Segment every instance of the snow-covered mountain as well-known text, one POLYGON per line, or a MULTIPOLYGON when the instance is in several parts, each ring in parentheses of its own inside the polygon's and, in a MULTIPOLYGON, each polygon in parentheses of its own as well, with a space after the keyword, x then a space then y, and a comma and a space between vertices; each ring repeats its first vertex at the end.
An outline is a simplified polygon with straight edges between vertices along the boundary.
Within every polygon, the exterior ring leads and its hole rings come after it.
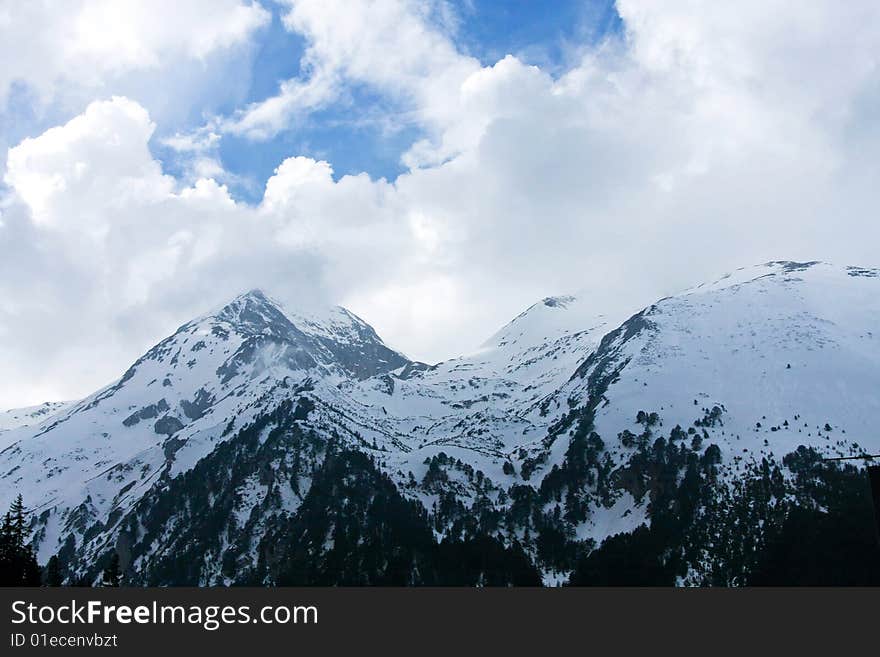
POLYGON ((724 430, 712 434, 722 451, 739 461, 757 459, 771 453, 782 455, 802 444, 814 444, 832 456, 850 455, 854 443, 876 451, 880 446, 874 419, 880 411, 880 296, 880 271, 853 267, 843 269, 820 263, 773 262, 757 267, 742 269, 715 282, 660 301, 638 313, 603 338, 602 344, 577 368, 570 380, 557 392, 550 406, 558 411, 573 404, 585 405, 601 391, 601 402, 595 412, 595 430, 605 437, 636 428, 633 409, 657 410, 666 425, 690 426, 716 405, 722 411, 724 430))
POLYGON ((0 433, 16 428, 34 425, 59 412, 69 405, 70 402, 46 402, 39 405, 0 411, 0 433))
MULTIPOLYGON (((140 357, 118 381, 78 402, 0 414, 0 505, 23 491, 41 563, 57 553, 71 576, 96 577, 112 552, 118 552, 129 582, 166 584, 265 583, 405 583, 449 581, 447 550, 496 550, 511 572, 532 568, 547 583, 562 581, 590 551, 610 535, 659 524, 666 486, 658 483, 668 468, 677 487, 690 467, 711 486, 748 477, 765 464, 793 481, 797 473, 781 459, 804 444, 827 456, 880 452, 880 438, 873 429, 880 402, 880 271, 815 263, 775 262, 749 268, 658 302, 628 317, 605 316, 585 298, 551 297, 536 303, 491 337, 478 353, 433 365, 415 362, 386 346, 371 327, 343 308, 286 310, 259 291, 248 292, 217 311, 191 321, 140 357), (364 563, 369 545, 385 555, 403 550, 406 565, 364 563)), ((705 583, 714 555, 710 548, 711 536, 676 567, 679 582, 705 583)))
POLYGON ((1 438, 7 446, 2 453, 4 499, 24 488, 35 512, 58 504, 76 506, 88 499, 89 512, 99 518, 139 497, 165 465, 185 469, 210 450, 217 436, 233 419, 243 423, 281 390, 313 378, 331 387, 338 381, 372 375, 401 365, 406 359, 383 345, 371 328, 343 308, 331 308, 323 314, 287 316, 259 291, 248 292, 216 312, 187 323, 140 358, 116 382, 81 401, 68 405, 37 425, 11 430, 1 438))

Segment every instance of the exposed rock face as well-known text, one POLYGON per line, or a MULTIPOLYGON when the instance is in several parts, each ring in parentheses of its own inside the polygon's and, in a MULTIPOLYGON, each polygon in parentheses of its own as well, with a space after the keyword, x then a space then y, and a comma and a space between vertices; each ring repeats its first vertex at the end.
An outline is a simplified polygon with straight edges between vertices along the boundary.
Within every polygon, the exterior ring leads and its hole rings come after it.
POLYGON ((838 476, 820 465, 817 454, 845 455, 880 449, 874 426, 880 407, 880 277, 874 269, 774 261, 662 300, 628 317, 603 316, 577 297, 551 297, 532 306, 493 336, 478 354, 433 365, 413 362, 384 345, 373 329, 344 309, 288 312, 257 290, 240 296, 220 310, 187 323, 137 360, 119 381, 75 404, 5 413, 7 429, 0 434, 0 504, 23 492, 42 563, 57 552, 71 573, 95 578, 113 549, 119 553, 129 582, 161 584, 296 583, 516 583, 565 581, 573 570, 582 582, 598 581, 606 538, 623 531, 633 552, 665 555, 646 576, 684 583, 742 583, 761 570, 760 563, 739 563, 727 524, 751 481, 766 481, 750 511, 758 531, 749 538, 762 545, 772 528, 782 529, 792 499, 820 500, 819 489, 804 482, 838 476), (477 554, 500 565, 493 572, 457 570, 449 564, 477 554))

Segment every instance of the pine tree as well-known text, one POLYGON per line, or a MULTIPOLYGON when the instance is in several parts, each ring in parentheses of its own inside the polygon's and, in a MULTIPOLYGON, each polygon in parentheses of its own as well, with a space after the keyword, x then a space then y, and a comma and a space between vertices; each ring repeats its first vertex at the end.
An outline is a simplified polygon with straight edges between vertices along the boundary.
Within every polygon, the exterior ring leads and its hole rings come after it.
POLYGON ((92 584, 88 578, 84 575, 80 575, 73 578, 70 585, 74 587, 92 587, 92 584))
POLYGON ((42 572, 32 548, 29 544, 22 549, 21 556, 22 580, 22 586, 39 587, 42 583, 42 572))
POLYGON ((13 586, 17 584, 14 572, 15 551, 13 545, 12 516, 7 512, 4 517, 2 525, 0 528, 0 585, 5 586, 13 586))
POLYGON ((40 586, 42 578, 42 573, 32 548, 27 542, 27 535, 25 525, 25 514, 22 496, 19 494, 4 518, 0 532, 0 586, 40 586))
POLYGON ((23 548, 25 540, 24 513, 24 508, 22 495, 18 494, 10 509, 10 513, 12 521, 13 541, 14 549, 19 551, 23 548))
POLYGON ((60 563, 57 555, 53 555, 48 562, 46 570, 46 586, 51 587, 59 587, 63 585, 63 579, 60 566, 60 563))
POLYGON ((102 581, 102 585, 105 587, 119 587, 121 580, 121 574, 118 554, 114 550, 109 566, 104 571, 102 581))

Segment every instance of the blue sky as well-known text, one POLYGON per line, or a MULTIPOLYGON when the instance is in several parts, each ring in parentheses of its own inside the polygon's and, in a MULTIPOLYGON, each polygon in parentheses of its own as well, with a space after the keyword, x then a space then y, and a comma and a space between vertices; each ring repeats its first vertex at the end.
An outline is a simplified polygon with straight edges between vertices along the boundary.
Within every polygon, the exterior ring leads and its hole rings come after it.
MULTIPOLYGON (((423 135, 423 128, 408 119, 405 108, 368 85, 351 83, 341 99, 291 124, 268 140, 224 134, 216 154, 231 178, 226 181, 234 198, 254 204, 261 200, 265 182, 286 156, 303 155, 331 162, 336 177, 364 172, 375 178, 393 179, 406 170, 400 156, 423 135)), ((275 95, 284 80, 306 76, 300 64, 307 45, 303 36, 283 26, 284 5, 269 1, 262 4, 272 17, 253 34, 247 50, 231 58, 208 62, 203 70, 178 76, 187 87, 184 102, 175 103, 172 85, 164 98, 158 90, 167 78, 143 76, 136 85, 123 80, 109 90, 135 98, 149 107, 157 126, 149 148, 169 174, 183 177, 188 162, 161 142, 167 137, 197 129, 210 116, 228 116, 237 109, 275 95), (196 75, 204 79, 193 85, 196 75), (162 101, 150 103, 157 96, 162 101)), ((462 53, 477 58, 482 65, 489 66, 510 54, 555 76, 570 68, 581 48, 622 33, 622 24, 613 0, 558 0, 550 4, 536 0, 452 0, 446 6, 451 10, 452 24, 439 26, 462 53)), ((10 87, 6 108, 0 112, 0 146, 14 145, 76 115, 91 98, 63 96, 43 105, 36 100, 33 88, 16 80, 10 87)))
POLYGON ((514 0, 507 2, 488 0, 457 0, 454 4, 463 19, 458 39, 468 52, 479 58, 484 65, 489 65, 511 53, 528 62, 550 70, 560 71, 568 64, 568 51, 572 48, 581 47, 586 43, 593 43, 610 34, 620 33, 622 25, 613 0, 589 0, 585 1, 565 0, 549 3, 536 0, 514 0))
POLYGON ((248 289, 261 288, 290 307, 340 303, 368 321, 383 338, 415 359, 434 362, 472 351, 519 312, 544 296, 586 294, 597 309, 632 313, 657 299, 744 266, 771 260, 820 260, 863 266, 877 265, 876 181, 879 177, 880 5, 874 0, 777 0, 769 12, 766 0, 618 0, 495 1, 485 0, 68 0, 60 3, 20 3, 0 24, 0 249, 0 360, 7 375, 0 383, 0 407, 78 397, 118 377, 134 359, 181 324, 248 289))
MULTIPOLYGON (((420 127, 405 119, 405 109, 365 85, 350 85, 343 99, 304 118, 268 140, 258 140, 226 134, 218 147, 222 166, 241 181, 229 183, 235 198, 256 204, 262 197, 264 184, 281 161, 291 155, 303 155, 331 162, 336 177, 364 172, 375 178, 393 180, 407 168, 400 162, 401 154, 423 135, 420 127)), ((536 0, 513 0, 507 3, 490 0, 455 0, 448 5, 453 9, 455 25, 450 36, 462 52, 477 58, 485 66, 490 66, 510 53, 555 75, 565 72, 578 48, 621 33, 622 25, 612 0, 558 0, 550 4, 536 0)), ((299 63, 307 45, 303 37, 284 28, 281 18, 284 8, 269 2, 265 6, 272 11, 272 21, 258 33, 253 49, 246 95, 206 108, 194 107, 187 121, 160 125, 150 146, 170 173, 181 174, 181 164, 171 150, 161 145, 161 138, 197 127, 201 117, 199 110, 227 115, 242 105, 264 100, 276 93, 282 81, 304 75, 299 63)))

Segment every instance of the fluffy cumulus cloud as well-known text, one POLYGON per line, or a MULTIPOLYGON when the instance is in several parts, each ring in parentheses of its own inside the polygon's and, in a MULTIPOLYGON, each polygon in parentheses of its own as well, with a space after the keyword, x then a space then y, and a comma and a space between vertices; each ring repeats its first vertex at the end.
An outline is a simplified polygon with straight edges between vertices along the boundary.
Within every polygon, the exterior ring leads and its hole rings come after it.
POLYGON ((346 290, 378 284, 387 275, 394 251, 406 249, 384 208, 388 191, 365 176, 347 177, 335 183, 328 163, 295 157, 284 162, 267 184, 265 200, 258 208, 234 202, 225 187, 207 178, 185 187, 164 173, 146 146, 155 127, 145 109, 124 97, 92 103, 83 114, 9 150, 6 182, 15 192, 5 200, 0 217, 0 323, 3 363, 21 376, 3 381, 3 393, 32 398, 73 394, 82 384, 59 377, 58 372, 77 372, 92 388, 131 358, 191 316, 254 286, 268 288, 293 305, 321 303, 346 290), (366 252, 363 247, 375 239, 376 245, 366 252), (354 265, 366 267, 367 273, 357 272, 354 265))
POLYGON ((444 125, 455 118, 458 109, 456 99, 463 81, 479 69, 479 62, 459 53, 442 28, 447 22, 443 3, 406 0, 372 0, 361 2, 342 0, 281 0, 286 7, 282 21, 288 29, 304 36, 309 43, 301 64, 307 76, 282 82, 278 94, 244 108, 222 124, 225 130, 259 139, 271 137, 301 115, 336 101, 349 84, 363 84, 405 102, 416 120, 432 125, 444 125))
POLYGON ((189 1, 155 0, 149 2, 102 0, 71 0, 60 2, 1 0, 0 5, 0 58, 8 64, 0 68, 0 105, 5 101, 12 85, 17 82, 25 84, 47 103, 55 93, 72 88, 99 91, 111 82, 129 73, 168 68, 188 59, 204 60, 217 51, 233 47, 247 40, 253 31, 267 23, 271 15, 258 4, 229 0, 189 1))
MULTIPOLYGON (((0 405, 82 394, 114 377, 144 348, 188 318, 244 289, 260 285, 289 304, 341 301, 372 323, 389 342, 416 357, 433 360, 472 348, 523 307, 545 294, 579 292, 592 298, 597 309, 629 310, 738 266, 776 258, 816 258, 855 264, 877 264, 876 183, 880 158, 880 7, 874 2, 700 2, 693 0, 617 0, 626 35, 586 48, 572 68, 557 77, 510 56, 486 67, 459 51, 438 4, 385 0, 334 3, 288 0, 283 11, 285 25, 308 40, 302 77, 282 83, 278 95, 218 119, 198 135, 177 135, 179 149, 196 151, 231 131, 264 140, 356 84, 393 98, 425 135, 401 155, 409 170, 392 182, 361 175, 336 178, 330 163, 290 154, 267 182, 262 202, 254 206, 235 201, 208 167, 195 183, 169 177, 147 147, 156 121, 141 104, 122 97, 92 102, 81 115, 9 149, 5 180, 10 190, 0 209, 0 358, 7 374, 0 383, 0 405)), ((213 38, 217 44, 234 37, 224 20, 213 38)))
MULTIPOLYGON (((147 107, 166 135, 223 105, 243 103, 251 83, 256 37, 264 35, 272 14, 255 0, 190 0, 181 3, 168 0, 67 0, 63 2, 0 0, 0 98, 0 153, 27 136, 33 136, 78 114, 94 99, 123 95, 147 107)), ((180 161, 192 160, 188 168, 232 181, 209 156, 187 154, 180 161)), ((0 192, 6 160, 0 157, 0 192)))

